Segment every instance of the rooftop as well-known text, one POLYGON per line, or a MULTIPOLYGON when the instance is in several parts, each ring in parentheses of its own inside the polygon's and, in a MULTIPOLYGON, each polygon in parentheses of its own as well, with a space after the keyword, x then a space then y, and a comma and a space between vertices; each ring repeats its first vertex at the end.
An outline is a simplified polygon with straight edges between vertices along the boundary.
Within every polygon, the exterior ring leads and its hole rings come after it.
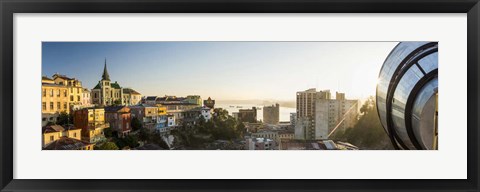
POLYGON ((155 107, 156 109, 156 106, 153 106, 145 103, 142 103, 140 104, 135 105, 131 106, 128 107, 132 108, 136 108, 151 107, 155 107))
POLYGON ((126 107, 127 106, 107 106, 109 107, 105 107, 105 111, 108 112, 117 112, 122 109, 126 107))
POLYGON ((47 80, 52 81, 54 80, 45 76, 42 76, 42 80, 47 80))
POLYGON ((357 147, 352 145, 348 143, 348 144, 340 142, 336 142, 332 140, 301 140, 291 139, 289 140, 281 140, 281 150, 336 150, 341 149, 339 145, 347 147, 350 149, 358 149, 357 147))
POLYGON ((64 75, 56 73, 56 74, 53 75, 53 78, 61 78, 67 80, 75 80, 75 78, 71 78, 66 76, 67 75, 64 75))
POLYGON ((61 132, 65 130, 62 126, 58 125, 49 125, 51 126, 46 126, 42 127, 42 132, 45 133, 60 132, 61 132))
POLYGON ((150 101, 155 101, 157 98, 157 96, 147 96, 145 99, 145 100, 150 101))
POLYGON ((81 149, 91 144, 87 142, 71 138, 64 136, 62 136, 57 140, 53 142, 44 148, 44 150, 76 150, 81 149))
POLYGON ((124 94, 131 94, 134 95, 132 94, 138 95, 142 95, 140 93, 130 88, 124 88, 123 91, 124 94))
POLYGON ((157 96, 156 101, 160 102, 165 101, 183 101, 187 98, 182 97, 170 96, 167 96, 163 97, 158 97, 157 96))

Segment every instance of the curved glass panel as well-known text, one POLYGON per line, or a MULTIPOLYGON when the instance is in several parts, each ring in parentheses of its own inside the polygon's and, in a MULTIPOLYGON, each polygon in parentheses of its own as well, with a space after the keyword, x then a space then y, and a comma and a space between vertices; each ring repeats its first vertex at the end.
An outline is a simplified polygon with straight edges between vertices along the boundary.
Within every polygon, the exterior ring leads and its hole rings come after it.
POLYGON ((435 115, 435 107, 435 97, 438 92, 438 77, 428 82, 418 93, 413 105, 412 114, 412 128, 414 132, 416 138, 424 149, 433 149, 433 141, 435 128, 433 120, 433 116, 435 115))
MULTIPOLYGON (((419 48, 431 42, 401 42, 391 52, 385 61, 380 71, 378 79, 376 96, 378 113, 382 124, 388 133, 387 121, 392 120, 392 127, 399 139, 407 148, 412 149, 416 148, 411 141, 407 131, 405 119, 405 114, 412 114, 412 111, 405 111, 406 103, 411 94, 419 95, 416 93, 412 93, 413 88, 417 85, 419 81, 424 75, 438 68, 438 51, 424 56, 421 54, 434 49, 437 45, 433 43, 429 47, 419 48), (398 83, 394 90, 390 87, 393 82, 398 83), (387 95, 393 95, 392 100, 387 102, 387 95), (386 110, 387 106, 391 106, 390 113, 386 110), (416 64, 412 62, 418 61, 416 64), (409 60, 407 61, 407 56, 409 60), (387 116, 389 114, 392 116, 387 116)), ((417 140, 428 141, 422 136, 424 135, 422 125, 428 125, 427 121, 421 119, 432 111, 425 108, 431 109, 431 94, 430 97, 422 96, 427 98, 419 99, 426 104, 419 103, 417 107, 417 116, 411 118, 418 122, 415 124, 418 128, 417 132, 421 132, 419 136, 415 135, 417 140)), ((431 85, 434 87, 438 87, 438 85, 431 85)))
POLYGON ((438 68, 438 52, 435 52, 419 60, 418 63, 425 72, 428 73, 432 71, 433 70, 438 68))
POLYGON ((405 109, 408 98, 412 90, 417 83, 424 75, 416 65, 412 65, 404 75, 397 86, 394 94, 394 98, 392 104, 392 118, 395 128, 396 132, 404 142, 407 147, 411 148, 415 148, 409 138, 406 127, 405 120, 405 109))
POLYGON ((380 71, 377 87, 377 108, 378 108, 381 121, 385 129, 387 127, 386 120, 386 99, 388 88, 392 79, 394 73, 397 69, 403 60, 411 53, 419 47, 420 47, 430 42, 401 42, 396 46, 388 56, 385 61, 380 71))

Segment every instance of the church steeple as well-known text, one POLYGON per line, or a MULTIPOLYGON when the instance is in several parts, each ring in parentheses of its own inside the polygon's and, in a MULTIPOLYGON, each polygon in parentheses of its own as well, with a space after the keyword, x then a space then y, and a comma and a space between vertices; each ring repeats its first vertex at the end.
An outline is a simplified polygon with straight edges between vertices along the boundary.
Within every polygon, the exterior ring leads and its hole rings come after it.
POLYGON ((104 72, 103 70, 102 80, 106 80, 110 81, 109 75, 107 69, 106 59, 105 57, 104 72))

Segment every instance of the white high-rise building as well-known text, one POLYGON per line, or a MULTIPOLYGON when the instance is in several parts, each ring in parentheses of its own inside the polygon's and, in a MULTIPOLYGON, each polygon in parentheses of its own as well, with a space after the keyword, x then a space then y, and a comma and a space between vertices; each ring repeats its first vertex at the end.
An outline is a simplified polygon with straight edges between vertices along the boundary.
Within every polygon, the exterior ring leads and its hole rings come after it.
POLYGON ((344 129, 348 127, 352 127, 356 123, 356 119, 358 114, 358 100, 345 100, 345 93, 336 93, 336 98, 331 100, 331 95, 329 90, 326 90, 318 92, 314 89, 310 89, 303 92, 297 92, 297 116, 295 128, 295 139, 317 140, 328 139, 328 135, 334 129, 344 129))

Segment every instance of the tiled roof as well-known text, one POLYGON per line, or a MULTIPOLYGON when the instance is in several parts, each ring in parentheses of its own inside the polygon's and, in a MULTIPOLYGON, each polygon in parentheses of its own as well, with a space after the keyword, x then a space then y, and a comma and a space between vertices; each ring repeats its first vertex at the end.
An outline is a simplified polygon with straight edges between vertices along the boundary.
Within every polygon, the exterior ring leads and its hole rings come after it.
POLYGON ((54 73, 54 78, 56 75, 56 77, 68 80, 75 80, 75 78, 71 78, 66 76, 67 75, 55 74, 54 73))
MULTIPOLYGON (((109 85, 113 88, 117 89, 121 89, 120 85, 116 82, 112 83, 109 85)), ((97 84, 93 89, 101 89, 100 82, 98 83, 97 84)))
POLYGON ((107 106, 109 107, 105 107, 105 111, 108 112, 116 112, 124 108, 126 106, 107 106))
POLYGON ((116 82, 110 84, 112 88, 119 89, 121 89, 121 86, 116 82))
POLYGON ((96 83, 98 84, 92 89, 100 89, 101 88, 100 83, 96 83))
POLYGON ((130 88, 124 88, 123 91, 124 94, 129 94, 142 95, 140 93, 130 88))
POLYGON ((42 133, 46 133, 59 132, 49 127, 42 127, 42 133))
POLYGON ((54 125, 46 126, 42 127, 42 132, 44 133, 61 132, 65 131, 66 130, 75 130, 80 128, 75 128, 74 126, 70 124, 70 125, 63 126, 59 125, 54 125))
POLYGON ((148 104, 143 103, 142 104, 132 105, 134 106, 129 106, 130 108, 134 108, 149 107, 155 107, 157 106, 153 106, 148 104))
POLYGON ((147 96, 145 100, 151 101, 155 101, 157 98, 157 96, 147 96))
POLYGON ((163 97, 159 97, 155 100, 159 102, 166 101, 182 101, 186 99, 187 98, 182 97, 170 96, 167 96, 163 97))
POLYGON ((42 128, 44 131, 45 132, 61 132, 65 130, 62 126, 58 125, 51 125, 49 126, 45 126, 42 128))
POLYGON ((166 103, 161 103, 161 105, 197 105, 197 104, 185 102, 164 102, 166 103))
POLYGON ((48 145, 43 149, 46 150, 76 150, 81 149, 89 145, 91 145, 90 143, 72 138, 66 137, 67 136, 62 136, 57 140, 48 145))
POLYGON ((54 80, 45 76, 42 76, 42 80, 48 80, 52 81, 54 80))

